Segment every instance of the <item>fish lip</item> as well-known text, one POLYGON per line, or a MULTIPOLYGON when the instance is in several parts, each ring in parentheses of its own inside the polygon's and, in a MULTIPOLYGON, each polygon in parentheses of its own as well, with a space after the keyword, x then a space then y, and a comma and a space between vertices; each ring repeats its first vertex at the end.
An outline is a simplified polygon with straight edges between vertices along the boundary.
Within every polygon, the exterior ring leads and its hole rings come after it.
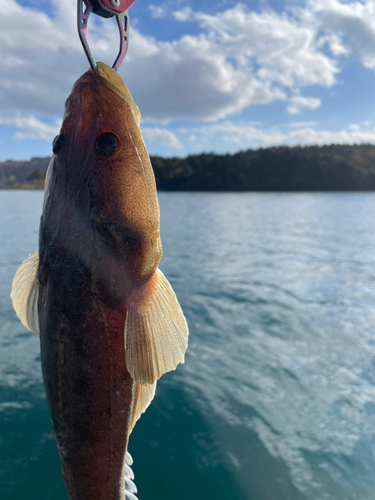
POLYGON ((72 90, 72 95, 79 84, 87 83, 89 84, 95 82, 95 84, 101 84, 103 85, 116 94, 124 98, 125 95, 123 91, 107 79, 99 74, 95 73, 90 69, 82 75, 75 83, 72 90))

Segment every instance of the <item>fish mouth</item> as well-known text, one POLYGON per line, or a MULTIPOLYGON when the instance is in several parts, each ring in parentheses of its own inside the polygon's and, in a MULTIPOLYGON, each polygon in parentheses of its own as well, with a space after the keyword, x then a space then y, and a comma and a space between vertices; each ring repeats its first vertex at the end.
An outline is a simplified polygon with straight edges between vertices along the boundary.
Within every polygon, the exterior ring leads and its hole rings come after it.
POLYGON ((72 90, 71 96, 75 95, 75 94, 92 93, 95 95, 97 104, 100 104, 100 97, 102 93, 114 93, 126 102, 127 98, 126 93, 123 91, 127 90, 124 83, 122 89, 120 84, 117 85, 100 74, 96 74, 90 69, 79 78, 75 83, 72 90))
POLYGON ((118 73, 110 67, 101 62, 97 63, 99 73, 97 74, 90 69, 79 78, 73 88, 72 94, 73 93, 77 84, 82 83, 88 83, 91 85, 98 85, 102 84, 108 93, 108 90, 113 92, 119 96, 129 108, 133 116, 138 127, 140 127, 141 117, 139 109, 135 103, 126 85, 118 73))

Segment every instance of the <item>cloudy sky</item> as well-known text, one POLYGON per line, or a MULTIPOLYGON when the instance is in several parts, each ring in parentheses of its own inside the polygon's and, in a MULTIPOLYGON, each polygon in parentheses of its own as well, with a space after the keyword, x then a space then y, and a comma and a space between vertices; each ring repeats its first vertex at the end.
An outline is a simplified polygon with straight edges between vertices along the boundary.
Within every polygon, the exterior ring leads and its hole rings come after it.
MULTIPOLYGON (((280 144, 314 144, 375 142, 375 0, 248 0, 240 3, 235 0, 137 0, 129 11, 131 29, 129 51, 120 71, 142 113, 142 131, 150 153, 171 156, 205 151, 228 152, 280 144)), ((58 132, 65 101, 75 80, 87 69, 88 65, 76 32, 76 0, 0 0, 0 160, 50 155, 51 141, 58 132)), ((89 24, 89 40, 97 60, 112 63, 118 50, 118 35, 115 21, 91 16, 89 24)))

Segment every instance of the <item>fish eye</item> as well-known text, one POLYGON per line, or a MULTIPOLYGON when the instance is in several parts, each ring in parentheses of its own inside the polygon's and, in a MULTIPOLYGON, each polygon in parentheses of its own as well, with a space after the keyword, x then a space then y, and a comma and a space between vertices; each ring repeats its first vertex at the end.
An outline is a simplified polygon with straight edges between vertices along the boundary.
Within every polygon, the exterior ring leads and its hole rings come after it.
POLYGON ((96 150, 99 155, 110 157, 115 153, 118 146, 118 141, 116 137, 113 133, 107 132, 101 135, 97 140, 96 145, 96 150))
POLYGON ((55 137, 52 144, 52 150, 55 155, 59 155, 58 154, 64 145, 65 143, 65 134, 63 133, 61 133, 55 137))

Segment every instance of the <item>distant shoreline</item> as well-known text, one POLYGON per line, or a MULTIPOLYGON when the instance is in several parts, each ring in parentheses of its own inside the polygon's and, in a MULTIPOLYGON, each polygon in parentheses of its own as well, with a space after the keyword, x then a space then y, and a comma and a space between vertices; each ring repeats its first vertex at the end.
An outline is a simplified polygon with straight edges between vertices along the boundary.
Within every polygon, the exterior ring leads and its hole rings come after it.
POLYGON ((24 182, 26 183, 16 183, 10 186, 0 188, 2 190, 44 190, 45 186, 44 185, 44 181, 42 184, 38 183, 39 184, 28 183, 24 182))
MULTIPOLYGON (((207 153, 181 158, 177 157, 167 158, 152 156, 151 160, 154 170, 158 191, 221 192, 366 192, 375 191, 375 145, 364 145, 341 145, 297 147, 275 147, 222 155, 207 153)), ((29 161, 19 162, 12 161, 0 162, 0 189, 39 190, 44 189, 44 180, 50 157, 33 158, 29 161)))

